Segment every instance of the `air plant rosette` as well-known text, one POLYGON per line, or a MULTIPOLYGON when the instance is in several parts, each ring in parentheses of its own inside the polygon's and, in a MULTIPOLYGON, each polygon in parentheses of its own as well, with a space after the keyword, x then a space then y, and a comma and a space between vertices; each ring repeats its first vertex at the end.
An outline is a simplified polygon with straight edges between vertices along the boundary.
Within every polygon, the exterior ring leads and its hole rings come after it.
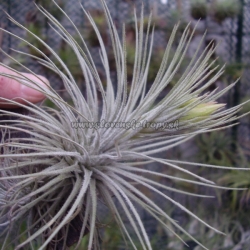
MULTIPOLYGON (((34 48, 37 48, 45 53, 46 56, 49 56, 50 54, 50 53, 47 49, 47 48, 31 35, 29 34, 28 33, 27 40, 28 41, 36 47, 34 48)), ((42 30, 41 32, 42 26, 41 28, 40 24, 33 23, 29 23, 27 26, 27 28, 32 32, 30 33, 35 34, 40 37, 45 41, 47 42, 45 36, 42 36, 42 30)), ((33 48, 29 48, 29 52, 31 55, 38 56, 36 57, 43 56, 37 50, 33 48)), ((25 41, 24 43, 21 43, 20 47, 25 47, 26 45, 25 41)))
MULTIPOLYGON (((105 20, 105 14, 102 12, 98 10, 93 10, 89 12, 93 18, 94 21, 100 32, 100 34, 104 43, 107 44, 108 40, 107 28, 105 20)), ((88 35, 87 34, 87 39, 91 47, 98 47, 100 46, 99 39, 96 33, 94 29, 93 31, 92 24, 90 23, 88 23, 87 31, 88 35)))
MULTIPOLYGON (((164 30, 164 29, 166 25, 166 21, 164 22, 159 16, 155 15, 155 16, 150 18, 148 17, 144 17, 143 24, 144 22, 144 32, 147 32, 148 25, 150 22, 150 26, 149 33, 151 34, 152 30, 153 32, 153 28, 154 26, 154 31, 157 31, 164 30)), ((135 35, 135 24, 133 19, 128 22, 127 23, 126 28, 127 26, 126 30, 132 30, 134 33, 135 35)), ((137 26, 139 26, 140 25, 140 21, 138 21, 137 26)))
MULTIPOLYGON (((77 42, 61 23, 42 7, 36 6, 48 19, 58 34, 72 49, 77 57, 86 84, 86 93, 81 93, 73 76, 59 56, 48 44, 10 17, 11 21, 38 39, 60 63, 63 69, 59 69, 51 58, 27 41, 27 45, 41 53, 42 57, 25 54, 36 59, 43 65, 59 75, 71 99, 72 105, 67 102, 50 86, 44 87, 17 72, 19 76, 0 74, 17 80, 30 87, 35 85, 58 109, 43 107, 27 102, 18 106, 28 111, 29 115, 1 109, 0 129, 4 135, 0 145, 1 149, 0 192, 0 227, 3 238, 2 250, 14 245, 16 249, 35 247, 40 242, 39 249, 65 249, 75 243, 76 250, 84 235, 88 234, 88 249, 100 249, 98 231, 97 208, 101 202, 107 206, 120 228, 129 249, 137 249, 129 230, 122 219, 115 202, 119 202, 142 249, 152 249, 149 237, 134 204, 141 206, 165 228, 169 230, 184 242, 172 228, 184 233, 205 249, 208 249, 200 243, 151 199, 138 189, 138 184, 156 193, 217 233, 222 233, 208 224, 179 203, 158 189, 163 189, 199 197, 209 197, 204 195, 191 193, 163 185, 153 180, 154 176, 215 188, 227 189, 188 170, 185 166, 190 165, 226 169, 234 168, 159 158, 154 155, 168 150, 200 134, 229 127, 238 119, 236 114, 242 105, 224 110, 224 104, 219 104, 215 101, 233 87, 235 83, 218 92, 206 92, 207 88, 219 78, 223 72, 223 68, 213 67, 214 62, 208 62, 215 49, 208 46, 200 55, 201 42, 189 64, 178 81, 167 94, 159 99, 160 94, 170 83, 184 58, 194 32, 187 26, 182 35, 174 56, 168 60, 178 27, 174 27, 157 74, 151 86, 147 86, 147 78, 150 66, 154 37, 154 31, 149 37, 150 21, 145 35, 143 21, 143 8, 139 19, 139 26, 135 25, 136 36, 134 68, 130 87, 128 89, 126 55, 126 34, 124 26, 121 39, 105 2, 101 0, 106 18, 115 59, 117 78, 116 82, 111 81, 107 52, 99 30, 92 17, 83 8, 83 11, 91 23, 100 43, 100 56, 106 76, 105 88, 99 75, 93 59, 82 36, 72 21, 62 9, 53 1, 69 21, 80 37, 81 44, 77 42), (155 162, 185 173, 191 177, 186 179, 138 167, 151 162, 155 162), (13 236, 13 225, 26 221, 26 228, 21 235, 19 231, 13 236), (23 132, 30 138, 22 137, 12 136, 16 132, 23 132), (74 240, 69 240, 75 228, 74 240), (10 116, 16 117, 12 120, 6 118, 10 116), (176 124, 176 126, 164 126, 168 124, 176 124)), ((18 104, 13 100, 1 99, 1 101, 18 104)), ((17 38, 19 37, 5 30, 5 32, 17 38)), ((135 24, 138 22, 135 10, 135 24)), ((236 167, 238 171, 247 169, 236 167)), ((28 72, 34 73, 23 65, 28 72)))

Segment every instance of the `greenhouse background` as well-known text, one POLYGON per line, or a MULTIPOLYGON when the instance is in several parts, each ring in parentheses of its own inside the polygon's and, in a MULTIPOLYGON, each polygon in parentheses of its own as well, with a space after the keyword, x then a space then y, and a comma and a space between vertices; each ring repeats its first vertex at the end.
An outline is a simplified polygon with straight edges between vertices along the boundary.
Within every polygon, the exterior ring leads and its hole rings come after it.
MULTIPOLYGON (((149 81, 153 81, 157 67, 174 25, 179 21, 179 30, 176 41, 176 47, 178 43, 178 38, 189 21, 191 29, 197 24, 195 33, 183 64, 183 68, 196 48, 205 31, 207 31, 204 41, 203 48, 212 42, 211 46, 218 45, 213 57, 218 59, 219 66, 226 63, 225 73, 213 87, 221 88, 237 80, 238 82, 228 95, 223 97, 222 101, 227 103, 229 107, 234 106, 250 98, 250 0, 236 0, 240 6, 235 16, 218 19, 213 8, 214 0, 208 1, 206 6, 210 6, 205 15, 203 11, 195 15, 191 0, 106 0, 107 4, 115 21, 116 26, 121 30, 123 23, 127 25, 128 47, 128 63, 133 63, 133 13, 135 5, 139 15, 143 1, 144 10, 147 15, 152 12, 152 18, 155 25, 154 44, 156 52, 153 56, 149 81), (198 18, 202 18, 197 25, 198 18)), ((195 211, 206 217, 208 221, 215 226, 219 226, 222 231, 228 231, 228 237, 221 239, 204 228, 199 228, 195 221, 190 220, 183 212, 168 204, 164 205, 171 213, 172 217, 187 227, 189 231, 202 241, 209 238, 209 242, 203 244, 210 244, 213 250, 221 250, 231 249, 235 250, 246 249, 250 244, 250 220, 245 220, 250 208, 250 191, 235 193, 220 192, 215 194, 217 198, 213 201, 202 201, 197 198, 187 198, 181 195, 170 194, 175 200, 188 206, 195 211), (204 209, 211 211, 216 210, 209 217, 204 209), (217 244, 222 248, 216 248, 217 244)), ((241 167, 250 167, 249 161, 250 157, 250 115, 240 119, 240 125, 224 132, 208 134, 181 146, 163 155, 165 157, 177 157, 188 160, 193 159, 206 163, 231 166, 237 164, 241 167)), ((65 43, 55 33, 46 20, 38 12, 33 0, 0 0, 0 27, 26 39, 50 56, 49 52, 24 31, 19 28, 9 20, 3 12, 4 10, 16 20, 45 40, 49 45, 57 51, 72 71, 84 92, 84 85, 83 80, 75 59, 65 43)), ((1 30, 0 35, 0 46, 2 50, 24 64, 38 74, 46 76, 54 88, 64 95, 62 83, 58 77, 40 65, 35 60, 14 52, 12 49, 17 49, 37 56, 36 51, 29 48, 21 41, 1 30)), ((56 0, 73 21, 86 39, 94 59, 99 62, 99 45, 86 17, 79 5, 79 0, 56 0)), ((160 249, 197 249, 194 242, 188 242, 191 248, 184 248, 179 241, 169 234, 167 238, 158 226, 156 221, 141 212, 142 217, 156 246, 160 249)), ((90 12, 98 26, 103 30, 102 35, 109 52, 111 47, 100 0, 81 0, 83 7, 90 12)), ((228 174, 220 171, 203 170, 206 175, 215 176, 222 185, 238 187, 250 187, 250 178, 249 174, 237 176, 233 171, 228 174)), ((70 24, 50 0, 35 0, 50 12, 75 36, 70 24)), ((104 249, 111 244, 114 248, 107 249, 118 249, 118 245, 122 247, 122 239, 117 236, 111 224, 104 236, 104 249)), ((18 63, 14 62, 3 53, 0 56, 0 61, 14 68, 21 70, 18 63)), ((214 190, 201 189, 191 186, 184 187, 194 192, 202 191, 208 194, 214 194, 214 190)), ((161 171, 165 171, 161 165, 155 165, 151 168, 157 168, 161 171)), ((250 105, 246 104, 244 111, 250 111, 250 105)), ((115 69, 110 68, 115 82, 115 69)), ((100 213, 104 216, 106 212, 104 207, 100 213)), ((179 183, 169 183, 175 188, 179 183)), ((154 197, 157 202, 161 202, 160 197, 154 197)), ((102 74, 102 67, 100 63, 100 74, 102 74)))

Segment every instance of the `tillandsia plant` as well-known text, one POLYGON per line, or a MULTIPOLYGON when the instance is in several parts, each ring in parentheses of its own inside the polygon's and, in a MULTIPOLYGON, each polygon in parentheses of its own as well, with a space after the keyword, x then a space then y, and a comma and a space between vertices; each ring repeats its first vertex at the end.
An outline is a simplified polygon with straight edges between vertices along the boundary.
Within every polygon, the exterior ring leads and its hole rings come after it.
MULTIPOLYGON (((106 49, 99 31, 91 16, 83 9, 97 35, 100 45, 100 56, 106 76, 105 86, 101 80, 93 59, 82 36, 68 15, 53 1, 81 38, 81 44, 77 42, 61 23, 42 7, 36 6, 51 22, 51 26, 64 41, 73 49, 82 70, 86 87, 86 93, 81 93, 71 73, 55 51, 45 42, 9 16, 10 20, 40 41, 62 65, 61 71, 56 65, 53 60, 29 42, 26 43, 43 56, 39 57, 16 51, 36 59, 43 65, 60 76, 73 104, 69 103, 62 99, 51 86, 43 87, 16 71, 17 75, 0 74, 19 81, 23 84, 40 90, 58 109, 43 107, 25 101, 26 105, 2 98, 0 102, 6 102, 18 105, 27 110, 29 114, 22 114, 9 110, 1 110, 0 126, 2 133, 0 164, 0 227, 3 238, 2 249, 7 249, 14 244, 16 249, 28 248, 33 249, 39 243, 39 249, 65 249, 75 243, 76 250, 84 235, 88 234, 88 249, 100 249, 98 230, 97 207, 103 202, 109 209, 120 228, 129 249, 137 249, 130 231, 131 228, 141 245, 141 249, 152 249, 149 237, 135 205, 141 206, 164 227, 180 238, 173 228, 184 233, 205 249, 208 249, 200 243, 139 189, 138 185, 158 194, 164 199, 172 203, 214 231, 221 233, 163 192, 164 189, 188 195, 208 197, 204 195, 190 193, 163 185, 153 180, 153 176, 216 188, 224 188, 188 170, 185 166, 190 165, 226 169, 235 169, 231 167, 217 166, 157 157, 156 154, 170 149, 190 139, 199 134, 228 127, 237 119, 236 113, 242 105, 224 110, 224 104, 218 104, 216 100, 234 86, 235 82, 221 91, 206 92, 207 88, 223 73, 223 69, 213 68, 213 62, 208 62, 215 49, 208 46, 203 52, 198 48, 182 76, 169 92, 163 97, 159 96, 176 74, 184 57, 194 33, 187 27, 184 31, 174 56, 169 60, 170 51, 179 25, 175 26, 165 51, 161 65, 153 83, 148 87, 147 80, 153 46, 154 32, 149 35, 150 21, 145 34, 143 24, 144 16, 142 7, 139 23, 135 10, 135 56, 133 74, 129 89, 127 79, 126 48, 126 36, 125 27, 120 38, 105 1, 101 0, 106 17, 116 65, 116 81, 112 82, 106 49), (155 162, 185 173, 191 177, 186 179, 146 169, 139 166, 155 162), (115 201, 119 202, 131 225, 130 230, 123 220, 115 201), (13 234, 13 230, 17 224, 21 225, 22 221, 26 221, 26 228, 13 234), (25 135, 17 136, 20 131, 25 135), (216 71, 218 72, 209 78, 216 71)), ((9 34, 23 41, 25 40, 5 30, 9 34)), ((35 74, 31 70, 22 65, 28 72, 35 74)))

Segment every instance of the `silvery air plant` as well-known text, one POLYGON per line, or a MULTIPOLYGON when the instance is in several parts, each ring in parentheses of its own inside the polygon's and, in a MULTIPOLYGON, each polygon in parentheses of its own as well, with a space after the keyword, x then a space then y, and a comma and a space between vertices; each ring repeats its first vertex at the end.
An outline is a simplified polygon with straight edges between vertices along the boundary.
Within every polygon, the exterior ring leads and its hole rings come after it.
MULTIPOLYGON (((209 225, 186 208, 165 194, 163 189, 201 197, 207 196, 190 193, 169 187, 154 181, 154 177, 217 188, 221 188, 211 181, 199 176, 184 167, 188 165, 227 169, 233 168, 209 165, 156 157, 161 153, 183 143, 199 134, 231 126, 237 118, 236 114, 241 106, 225 109, 223 104, 219 104, 215 101, 234 86, 234 83, 220 91, 207 92, 206 89, 222 75, 223 69, 214 68, 210 58, 215 48, 208 47, 200 54, 198 48, 182 76, 170 91, 162 98, 161 92, 168 86, 178 70, 192 38, 194 31, 190 31, 189 26, 184 30, 173 58, 169 59, 178 24, 174 28, 163 57, 161 65, 153 83, 149 86, 147 79, 153 46, 154 34, 149 32, 150 26, 143 28, 143 7, 139 18, 134 14, 135 21, 136 47, 133 76, 129 86, 126 71, 126 34, 124 25, 122 35, 119 36, 105 1, 101 0, 108 24, 116 68, 116 82, 112 81, 107 53, 99 31, 91 16, 83 9, 97 35, 100 45, 100 57, 105 73, 105 84, 101 79, 93 59, 82 36, 70 18, 61 10, 81 39, 81 43, 77 42, 69 32, 44 8, 36 6, 46 16, 57 33, 73 50, 77 58, 85 80, 86 93, 82 93, 68 68, 51 47, 33 34, 51 53, 60 64, 63 70, 58 68, 52 59, 27 41, 27 45, 37 50, 42 56, 36 58, 41 64, 56 73, 60 77, 71 100, 71 104, 66 102, 51 86, 44 87, 20 74, 17 76, 0 73, 31 87, 35 85, 57 108, 42 107, 28 102, 18 105, 27 110, 29 114, 22 114, 8 110, 1 110, 1 121, 0 125, 2 136, 0 161, 0 226, 2 238, 2 249, 9 249, 13 245, 18 249, 33 249, 39 242, 39 249, 66 249, 74 243, 77 250, 83 237, 88 236, 88 249, 100 249, 99 223, 97 216, 97 209, 102 203, 106 206, 119 226, 129 249, 138 249, 138 241, 141 249, 152 249, 149 236, 135 206, 140 206, 161 224, 163 228, 169 230, 183 241, 177 231, 185 234, 202 247, 207 249, 191 235, 162 208, 157 205, 138 188, 140 186, 152 191, 218 233, 223 233, 209 225), (163 164, 166 168, 181 171, 191 178, 182 178, 141 167, 153 162, 163 164), (25 226, 21 231, 15 228, 24 222, 25 226), (122 218, 122 213, 126 215, 130 227, 122 218), (17 136, 18 131, 26 136, 17 136)), ((26 28, 9 17, 14 23, 28 32, 26 28)), ((18 104, 13 100, 0 99, 3 101, 18 104)), ((28 72, 35 74, 30 70, 22 65, 28 72)), ((4 31, 17 38, 17 36, 4 31)))

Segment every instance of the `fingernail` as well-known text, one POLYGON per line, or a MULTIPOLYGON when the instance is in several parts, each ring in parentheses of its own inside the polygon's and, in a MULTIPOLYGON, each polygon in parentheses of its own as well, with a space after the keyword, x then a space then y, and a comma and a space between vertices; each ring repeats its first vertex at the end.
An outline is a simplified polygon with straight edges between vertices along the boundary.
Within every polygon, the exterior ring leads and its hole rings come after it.
POLYGON ((44 87, 48 88, 49 84, 48 80, 46 78, 38 76, 42 79, 40 81, 37 77, 36 79, 31 79, 35 77, 30 77, 29 76, 30 80, 33 80, 37 85, 31 82, 30 82, 23 80, 21 82, 20 93, 22 98, 26 99, 33 102, 38 102, 45 98, 45 95, 41 92, 44 88, 44 87))

